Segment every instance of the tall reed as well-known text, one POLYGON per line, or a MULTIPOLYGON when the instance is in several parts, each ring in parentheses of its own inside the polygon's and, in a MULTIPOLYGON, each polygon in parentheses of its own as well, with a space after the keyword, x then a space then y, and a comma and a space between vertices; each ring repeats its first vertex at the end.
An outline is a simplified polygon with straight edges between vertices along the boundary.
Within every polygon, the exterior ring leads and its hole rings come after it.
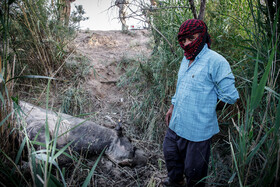
MULTIPOLYGON (((30 74, 36 74, 48 76, 52 76, 55 72, 62 64, 68 53, 67 46, 69 39, 74 35, 73 29, 66 26, 63 23, 59 18, 58 4, 56 3, 57 6, 53 6, 49 5, 49 1, 44 0, 40 1, 24 0, 20 2, 17 2, 11 11, 11 28, 10 32, 11 40, 11 47, 16 55, 22 67, 27 66, 26 71, 30 74)), ((22 71, 18 69, 18 74, 22 71)))
MULTIPOLYGON (((233 147, 231 156, 235 157, 234 163, 238 166, 235 171, 239 176, 239 182, 240 186, 245 186, 249 184, 256 186, 277 186, 279 183, 279 161, 280 157, 279 126, 280 111, 279 94, 279 64, 276 64, 280 57, 279 46, 279 33, 278 29, 279 25, 278 18, 279 20, 279 9, 276 8, 276 14, 271 17, 268 5, 263 5, 261 1, 255 1, 247 0, 250 11, 252 25, 246 25, 244 28, 248 37, 248 44, 245 49, 247 50, 247 58, 251 64, 248 65, 249 69, 248 74, 251 77, 246 77, 245 81, 247 85, 243 93, 248 93, 245 98, 241 98, 246 106, 243 111, 239 111, 237 122, 233 120, 236 130, 230 131, 230 143, 233 147)), ((276 3, 276 7, 280 5, 276 3)))
MULTIPOLYGON (((16 123, 14 120, 14 112, 13 101, 16 102, 17 98, 11 96, 13 95, 14 83, 11 79, 14 75, 15 67, 15 57, 11 55, 10 50, 10 7, 13 6, 14 1, 8 1, 4 0, 6 1, 1 2, 0 23, 1 23, 0 28, 1 47, 0 50, 1 53, 0 60, 0 120, 0 170, 1 180, 2 184, 6 182, 9 184, 13 185, 17 184, 16 179, 10 171, 9 173, 8 168, 14 165, 18 164, 18 161, 12 162, 16 157, 18 145, 18 141, 19 137, 17 133, 17 128, 16 123)), ((15 172, 13 169, 13 173, 15 172)))
POLYGON ((7 82, 14 74, 15 63, 15 59, 10 56, 9 34, 10 26, 10 22, 9 15, 10 7, 13 1, 4 1, 1 5, 2 10, 0 16, 1 23, 0 28, 2 42, 1 43, 0 70, 0 104, 1 102, 0 109, 0 123, 1 145, 1 149, 4 150, 9 149, 9 151, 13 151, 9 148, 14 147, 14 134, 9 135, 12 131, 14 127, 13 116, 13 110, 12 101, 10 97, 12 95, 13 87, 13 82, 7 83, 7 82))

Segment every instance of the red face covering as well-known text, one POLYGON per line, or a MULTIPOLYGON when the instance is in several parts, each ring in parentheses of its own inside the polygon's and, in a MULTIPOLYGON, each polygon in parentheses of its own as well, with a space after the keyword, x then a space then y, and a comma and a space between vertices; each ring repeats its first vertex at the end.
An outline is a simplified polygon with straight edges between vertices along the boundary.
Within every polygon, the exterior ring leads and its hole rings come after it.
POLYGON ((184 22, 179 29, 178 38, 180 45, 184 50, 185 51, 184 55, 185 55, 187 59, 192 60, 196 57, 203 48, 205 43, 207 43, 209 48, 210 48, 211 41, 210 36, 207 32, 207 27, 205 23, 201 20, 193 19, 191 19, 184 22), (184 45, 182 41, 188 37, 193 35, 197 33, 200 33, 197 39, 185 46, 184 45))

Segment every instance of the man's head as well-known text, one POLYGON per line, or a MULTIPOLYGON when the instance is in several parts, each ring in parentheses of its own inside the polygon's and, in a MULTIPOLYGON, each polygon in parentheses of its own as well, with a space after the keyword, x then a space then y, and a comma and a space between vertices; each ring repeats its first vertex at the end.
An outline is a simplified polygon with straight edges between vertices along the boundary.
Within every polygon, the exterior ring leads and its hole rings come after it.
POLYGON ((185 53, 184 53, 187 59, 192 60, 197 56, 207 42, 209 49, 211 43, 210 36, 207 31, 207 27, 205 23, 201 20, 193 19, 191 19, 184 22, 179 29, 178 37, 178 41, 179 41, 181 47, 184 49, 185 53))

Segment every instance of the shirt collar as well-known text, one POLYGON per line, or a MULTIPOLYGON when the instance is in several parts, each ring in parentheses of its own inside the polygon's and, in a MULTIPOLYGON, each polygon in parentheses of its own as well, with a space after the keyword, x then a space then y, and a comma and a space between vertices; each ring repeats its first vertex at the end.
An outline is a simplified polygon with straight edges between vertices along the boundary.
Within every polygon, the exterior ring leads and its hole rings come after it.
POLYGON ((203 48, 200 52, 195 58, 195 59, 199 59, 208 49, 208 45, 206 43, 203 48))

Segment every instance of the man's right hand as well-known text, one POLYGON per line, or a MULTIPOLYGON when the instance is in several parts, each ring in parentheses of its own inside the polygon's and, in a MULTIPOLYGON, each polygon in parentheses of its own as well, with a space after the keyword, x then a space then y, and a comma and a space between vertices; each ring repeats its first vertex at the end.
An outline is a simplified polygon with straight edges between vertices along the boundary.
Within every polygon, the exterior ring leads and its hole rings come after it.
POLYGON ((167 126, 169 126, 170 119, 171 119, 174 106, 175 105, 171 105, 167 113, 166 112, 165 121, 167 126))

